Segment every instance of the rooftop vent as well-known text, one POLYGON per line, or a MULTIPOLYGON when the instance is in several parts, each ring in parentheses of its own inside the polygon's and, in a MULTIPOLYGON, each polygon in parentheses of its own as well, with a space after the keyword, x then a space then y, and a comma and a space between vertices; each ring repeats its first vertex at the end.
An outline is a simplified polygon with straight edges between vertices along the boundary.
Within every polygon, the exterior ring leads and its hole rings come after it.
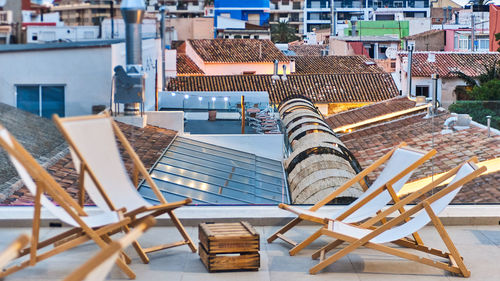
POLYGON ((428 56, 427 61, 430 62, 435 62, 435 54, 433 53, 429 53, 428 56))

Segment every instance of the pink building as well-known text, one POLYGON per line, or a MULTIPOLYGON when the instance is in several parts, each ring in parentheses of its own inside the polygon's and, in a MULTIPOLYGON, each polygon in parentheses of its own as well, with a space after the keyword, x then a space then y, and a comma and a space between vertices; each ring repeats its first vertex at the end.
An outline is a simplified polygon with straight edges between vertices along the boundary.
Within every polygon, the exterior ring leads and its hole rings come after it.
MULTIPOLYGON (((452 52, 461 51, 471 51, 471 28, 462 28, 460 29, 447 29, 445 37, 444 51, 452 52)), ((482 51, 486 52, 490 50, 490 36, 487 29, 480 29, 476 28, 475 33, 475 39, 476 43, 475 50, 478 51, 482 51)))

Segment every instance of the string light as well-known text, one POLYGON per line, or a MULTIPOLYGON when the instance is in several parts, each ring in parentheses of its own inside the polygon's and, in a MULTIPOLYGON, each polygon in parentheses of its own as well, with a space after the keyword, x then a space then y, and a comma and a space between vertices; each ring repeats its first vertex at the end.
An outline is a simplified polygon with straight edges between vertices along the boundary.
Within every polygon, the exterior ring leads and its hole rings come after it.
POLYGON ((173 92, 172 91, 171 96, 175 97, 173 96, 176 96, 176 94, 177 93, 173 92))
POLYGON ((184 97, 185 99, 189 99, 189 95, 186 94, 184 97))
POLYGON ((199 96, 198 99, 200 101, 204 100, 203 99, 203 97, 199 96))
POLYGON ((216 97, 213 97, 211 98, 214 103, 216 101, 216 97))
POLYGON ((228 101, 228 97, 224 97, 224 101, 228 102, 226 101, 228 101))

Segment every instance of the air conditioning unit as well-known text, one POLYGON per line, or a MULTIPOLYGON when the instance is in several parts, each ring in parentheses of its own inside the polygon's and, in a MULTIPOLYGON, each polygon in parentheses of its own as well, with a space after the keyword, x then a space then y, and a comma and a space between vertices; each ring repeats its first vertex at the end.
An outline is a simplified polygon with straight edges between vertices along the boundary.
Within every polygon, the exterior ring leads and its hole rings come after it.
POLYGON ((12 11, 0 11, 0 24, 5 24, 9 25, 13 23, 12 15, 12 11))

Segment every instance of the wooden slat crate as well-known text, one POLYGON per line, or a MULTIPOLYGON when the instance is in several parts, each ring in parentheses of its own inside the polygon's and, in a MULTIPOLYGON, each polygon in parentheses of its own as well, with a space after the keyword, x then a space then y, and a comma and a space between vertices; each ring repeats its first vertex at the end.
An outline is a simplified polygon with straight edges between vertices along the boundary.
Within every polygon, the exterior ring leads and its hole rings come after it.
POLYGON ((199 225, 199 254, 202 261, 210 272, 232 270, 257 270, 260 266, 260 256, 258 252, 260 248, 260 236, 248 222, 240 222, 236 223, 203 223, 199 225))

